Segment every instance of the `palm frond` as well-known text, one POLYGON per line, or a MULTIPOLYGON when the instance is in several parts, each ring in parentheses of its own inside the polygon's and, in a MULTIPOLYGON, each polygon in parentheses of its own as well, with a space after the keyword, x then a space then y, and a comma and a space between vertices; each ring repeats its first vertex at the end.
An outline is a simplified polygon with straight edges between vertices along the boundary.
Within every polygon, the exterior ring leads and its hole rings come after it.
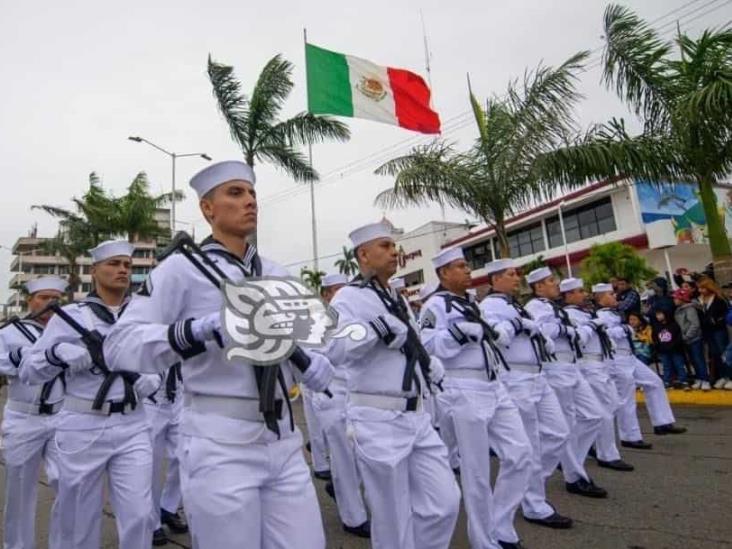
POLYGON ((233 67, 213 61, 209 54, 207 68, 208 74, 219 109, 229 127, 230 135, 241 147, 247 157, 247 162, 251 164, 249 157, 250 153, 249 128, 249 112, 250 108, 249 101, 241 92, 241 87, 233 72, 233 67))
POLYGON ((297 181, 305 182, 312 181, 317 181, 319 177, 317 172, 310 165, 305 155, 290 146, 284 145, 273 145, 269 146, 261 146, 257 148, 257 158, 263 158, 268 160, 277 166, 283 169, 297 181))
POLYGON ((307 112, 302 112, 289 119, 274 125, 269 133, 279 142, 288 144, 293 146, 318 143, 328 140, 334 140, 340 142, 346 142, 350 137, 350 130, 346 124, 336 119, 326 116, 317 116, 307 112))
POLYGON ((249 141, 250 148, 254 150, 256 142, 260 139, 260 133, 266 133, 276 121, 277 116, 294 85, 291 76, 293 66, 290 62, 284 59, 278 54, 268 61, 260 74, 253 90, 249 104, 249 124, 250 128, 249 141))

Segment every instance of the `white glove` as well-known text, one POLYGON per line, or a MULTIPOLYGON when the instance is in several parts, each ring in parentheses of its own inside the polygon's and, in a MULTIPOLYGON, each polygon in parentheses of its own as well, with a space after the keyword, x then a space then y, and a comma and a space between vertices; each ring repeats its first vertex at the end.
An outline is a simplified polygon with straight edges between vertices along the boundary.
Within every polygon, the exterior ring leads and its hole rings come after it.
POLYGON ((434 357, 430 357, 430 363, 428 369, 429 381, 434 385, 439 385, 443 379, 445 375, 445 371, 444 367, 442 363, 438 358, 434 357))
POLYGON ((381 339, 385 342, 388 348, 393 349, 399 349, 406 343, 408 332, 407 326, 400 320, 396 317, 390 314, 380 316, 369 322, 370 325, 381 339))
POLYGON ((162 375, 142 374, 134 384, 133 388, 135 392, 140 400, 144 399, 153 394, 159 389, 162 384, 162 375))
POLYGON ((332 365, 326 357, 318 353, 306 353, 311 361, 305 372, 302 373, 302 381, 308 388, 315 392, 322 392, 327 389, 334 375, 334 371, 332 365))
POLYGON ((607 321, 599 317, 590 320, 590 324, 594 325, 594 326, 599 328, 603 327, 607 327, 607 321))
POLYGON ((555 353, 555 345, 553 340, 548 338, 544 338, 544 345, 545 349, 550 355, 555 353))
POLYGON ((627 334, 625 330, 622 326, 615 326, 608 329, 608 334, 612 339, 621 340, 627 338, 627 334))
POLYGON ((216 332, 221 333, 221 313, 218 311, 200 318, 193 320, 191 324, 191 331, 193 336, 197 341, 202 342, 214 339, 214 335, 216 332))
POLYGON ((484 334, 483 327, 479 324, 474 322, 460 321, 455 324, 456 328, 466 336, 470 341, 475 342, 482 340, 484 334))
POLYGON ((500 345, 504 347, 508 347, 512 340, 514 336, 513 330, 509 327, 503 324, 499 324, 494 327, 494 331, 496 335, 496 342, 500 345))
POLYGON ((530 335, 535 335, 540 332, 537 323, 530 319, 524 318, 520 318, 521 324, 524 330, 528 331, 530 335))
POLYGON ((71 372, 77 372, 89 369, 93 367, 93 362, 89 351, 84 347, 65 342, 61 342, 54 346, 53 353, 56 357, 68 366, 71 372))

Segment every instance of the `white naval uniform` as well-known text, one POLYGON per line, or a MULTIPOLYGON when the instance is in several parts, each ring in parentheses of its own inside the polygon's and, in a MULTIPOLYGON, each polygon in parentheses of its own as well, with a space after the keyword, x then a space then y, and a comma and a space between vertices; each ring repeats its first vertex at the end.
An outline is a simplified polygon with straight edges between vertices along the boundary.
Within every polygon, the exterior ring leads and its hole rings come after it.
MULTIPOLYGON (((179 455, 183 501, 194 547, 199 549, 256 548, 283 548, 323 549, 325 541, 318 501, 302 451, 302 437, 298 428, 291 429, 291 418, 287 410, 288 396, 278 385, 275 395, 283 410, 277 422, 280 437, 267 427, 260 409, 259 394, 254 367, 242 362, 228 362, 216 341, 198 342, 192 336, 189 319, 199 318, 223 309, 222 293, 181 254, 175 254, 162 261, 150 274, 142 291, 134 296, 124 315, 105 342, 105 355, 111 368, 163 373, 172 364, 183 359, 184 405, 180 426, 181 437, 179 455)), ((208 257, 236 284, 251 274, 257 261, 256 248, 249 246, 244 258, 235 257, 210 239, 204 248, 208 257)), ((262 276, 286 276, 287 272, 280 266, 261 258, 262 276)), ((284 379, 291 380, 290 372, 285 372, 284 379)), ((279 368, 290 369, 287 361, 279 368)))
POLYGON ((346 373, 344 366, 335 366, 335 374, 329 386, 333 398, 321 393, 313 393, 312 404, 318 419, 320 427, 330 453, 330 467, 339 515, 342 523, 348 526, 354 527, 362 525, 368 518, 364 501, 361 492, 361 482, 357 467, 353 446, 347 437, 346 407, 347 395, 346 373))
POLYGON ((516 511, 527 488, 532 467, 532 446, 524 430, 519 411, 496 376, 497 359, 488 343, 484 341, 477 342, 465 337, 457 325, 468 321, 459 309, 473 306, 474 312, 480 315, 477 305, 443 290, 433 294, 423 306, 421 313, 421 338, 428 352, 442 361, 445 368, 444 391, 436 396, 440 413, 440 431, 455 437, 460 463, 462 489, 468 520, 468 536, 473 549, 499 548, 498 541, 517 543, 519 539, 513 524, 516 511), (490 461, 489 456, 491 447, 500 458, 500 466, 495 488, 491 488, 490 461))
POLYGON ((330 470, 331 466, 329 462, 329 450, 325 439, 324 432, 320 416, 313 405, 313 401, 316 396, 315 393, 303 385, 301 389, 303 401, 303 410, 307 426, 309 444, 313 469, 319 472, 330 470))
POLYGON ((526 303, 526 309, 538 324, 544 336, 554 342, 556 361, 544 365, 543 371, 549 384, 555 391, 570 429, 570 439, 566 446, 561 460, 563 475, 566 481, 572 483, 580 479, 591 480, 583 464, 589 450, 597 437, 603 420, 607 415, 585 377, 581 373, 576 354, 576 346, 581 344, 574 331, 566 312, 550 301, 544 298, 535 298, 526 303))
POLYGON ((507 331, 512 337, 508 346, 498 345, 510 370, 500 369, 499 378, 504 385, 520 412, 524 427, 532 446, 532 470, 527 491, 522 502, 522 510, 525 517, 535 519, 548 518, 556 512, 546 499, 545 481, 555 470, 569 438, 569 428, 556 395, 540 369, 541 361, 530 338, 520 326, 520 306, 508 295, 492 292, 481 302, 480 307, 483 316, 492 327, 507 331))
MULTIPOLYGON (((339 312, 339 325, 360 324, 366 328, 366 337, 357 342, 347 338, 332 340, 324 350, 333 364, 346 367, 348 395, 346 413, 349 436, 355 448, 356 458, 371 516, 371 544, 376 549, 444 549, 449 546, 459 510, 459 490, 448 462, 447 450, 431 424, 431 418, 422 408, 422 398, 413 382, 409 391, 402 391, 406 359, 401 350, 389 349, 369 322, 390 314, 377 291, 387 291, 392 300, 403 299, 392 290, 377 289, 355 283, 340 289, 330 304, 339 312), (416 405, 415 411, 407 411, 407 399, 416 405)), ((426 383, 417 366, 416 374, 423 389, 426 383)))
POLYGON ((643 439, 637 415, 637 407, 635 397, 636 385, 642 387, 651 423, 655 427, 662 425, 673 424, 675 420, 662 379, 634 355, 632 345, 632 328, 623 322, 621 315, 616 310, 604 308, 597 311, 597 316, 605 325, 610 333, 613 328, 620 327, 625 331, 623 337, 613 338, 615 344, 613 378, 617 388, 620 400, 616 416, 620 439, 624 441, 638 441, 643 439))
MULTIPOLYGON (((22 320, 23 332, 14 324, 10 324, 0 331, 0 373, 9 379, 8 393, 2 421, 2 443, 5 471, 5 491, 3 521, 4 549, 35 549, 35 527, 37 496, 40 468, 43 463, 48 481, 55 494, 58 487, 58 471, 57 454, 54 439, 56 416, 63 402, 64 389, 62 377, 53 378, 46 386, 30 386, 19 381, 18 372, 22 354, 27 353, 35 340, 40 337, 43 327, 32 321, 22 320)), ((58 547, 58 505, 55 500, 51 512, 49 535, 51 547, 58 547)))
POLYGON ((601 338, 607 338, 604 327, 596 323, 592 313, 576 306, 565 306, 565 310, 576 329, 580 338, 582 357, 579 361, 580 370, 591 387, 602 407, 604 412, 596 440, 596 454, 598 459, 604 461, 615 461, 621 459, 615 440, 614 429, 614 416, 619 404, 618 394, 611 376, 614 361, 610 355, 611 350, 603 347, 601 338))
MULTIPOLYGON (((106 377, 95 368, 74 373, 66 371, 66 394, 63 410, 57 414, 55 442, 58 452, 59 474, 58 503, 60 527, 60 547, 71 549, 98 549, 101 545, 101 527, 105 474, 108 480, 110 501, 116 518, 120 549, 137 549, 148 546, 152 538, 151 504, 152 456, 149 428, 141 400, 147 395, 137 395, 137 403, 133 410, 127 406, 124 413, 108 413, 92 410, 92 402, 106 377)), ((23 357, 20 374, 22 380, 31 383, 43 383, 62 372, 62 368, 49 362, 56 344, 64 342, 84 347, 77 332, 56 314, 51 318, 41 337, 23 357)), ((93 297, 88 297, 84 301, 65 306, 63 310, 86 329, 98 331, 103 337, 108 331, 118 314, 93 297)), ((118 377, 111 385, 105 400, 107 406, 112 402, 122 402, 125 394, 124 381, 118 377)))
POLYGON ((147 417, 150 424, 153 455, 152 513, 154 529, 161 528, 160 513, 161 508, 171 513, 176 513, 181 503, 181 494, 178 449, 180 437, 179 426, 182 409, 183 391, 180 377, 180 364, 170 367, 163 375, 160 388, 153 394, 147 397, 144 402, 147 417), (167 457, 167 467, 164 481, 161 477, 163 470, 163 461, 167 457))

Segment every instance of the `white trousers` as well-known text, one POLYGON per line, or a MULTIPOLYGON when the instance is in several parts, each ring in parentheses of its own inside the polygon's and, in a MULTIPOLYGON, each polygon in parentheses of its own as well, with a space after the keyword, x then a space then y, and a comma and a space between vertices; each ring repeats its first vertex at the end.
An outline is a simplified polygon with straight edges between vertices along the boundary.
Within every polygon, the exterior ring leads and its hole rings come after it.
POLYGON ((330 464, 338 512, 343 524, 354 527, 363 524, 368 519, 365 504, 361 492, 361 485, 352 444, 347 440, 346 429, 345 409, 346 403, 346 388, 336 383, 331 383, 330 388, 334 398, 329 398, 324 394, 320 393, 313 396, 313 407, 323 431, 330 454, 330 464))
POLYGON ((620 406, 617 412, 617 422, 620 439, 624 441, 637 441, 643 438, 637 416, 636 391, 636 386, 642 387, 650 420, 654 427, 674 423, 675 419, 673 415, 662 379, 646 365, 635 357, 631 356, 620 356, 615 359, 618 378, 616 382, 620 399, 620 406))
POLYGON ((180 435, 179 426, 181 407, 167 404, 158 405, 145 403, 147 417, 151 427, 151 437, 153 453, 152 490, 153 505, 152 510, 152 517, 154 528, 157 529, 161 527, 160 516, 160 508, 175 514, 180 505, 181 499, 179 464, 177 453, 180 435), (168 460, 165 478, 161 480, 164 458, 168 460))
POLYGON ((449 546, 459 511, 460 492, 448 462, 446 448, 431 424, 431 416, 423 412, 398 412, 358 406, 348 406, 347 411, 348 429, 354 443, 357 462, 371 516, 371 544, 373 549, 445 549, 449 546))
MULTIPOLYGON (((101 545, 101 526, 105 475, 108 481, 109 497, 116 521, 120 549, 138 549, 151 546, 153 524, 151 518, 152 452, 149 429, 144 413, 140 411, 126 422, 96 429, 80 430, 57 429, 56 440, 58 446, 59 478, 58 502, 61 525, 61 546, 65 549, 99 549, 101 545)), ((70 412, 60 412, 65 415, 63 422, 64 428, 73 425, 76 416, 87 415, 70 412)))
POLYGON ((519 411, 500 382, 450 378, 444 380, 445 391, 437 395, 440 411, 440 431, 454 433, 460 458, 462 491, 467 515, 469 544, 474 549, 499 548, 498 541, 517 543, 519 539, 514 527, 515 514, 527 488, 532 468, 532 447, 523 427, 519 411), (491 486, 490 461, 489 456, 491 447, 499 457, 500 466, 494 489, 491 486))
POLYGON ((282 438, 278 440, 268 432, 264 432, 257 440, 244 444, 227 443, 197 436, 182 435, 179 454, 183 501, 191 533, 193 549, 204 549, 324 549, 325 541, 320 509, 309 471, 302 452, 302 437, 299 431, 291 432, 287 429, 282 431, 282 438))
POLYGON ((582 363, 580 370, 589 384, 604 412, 596 441, 596 454, 599 459, 605 461, 614 461, 620 459, 620 454, 616 445, 614 423, 614 417, 619 405, 619 398, 614 381, 611 376, 612 364, 611 360, 603 362, 592 362, 582 363))
POLYGON ((317 412, 313 406, 313 399, 315 395, 303 385, 301 385, 301 390, 303 401, 303 409, 307 426, 310 445, 310 449, 313 469, 316 471, 326 471, 330 469, 328 454, 328 450, 323 432, 323 428, 317 412))
POLYGON ((546 500, 545 481, 555 470, 569 438, 569 429, 556 395, 548 383, 544 374, 528 374, 520 372, 506 372, 501 375, 501 380, 519 410, 524 427, 532 446, 532 468, 527 491, 522 502, 522 510, 525 518, 546 518, 556 511, 546 500))
MULTIPOLYGON (((58 486, 58 473, 57 454, 54 441, 54 416, 38 416, 13 411, 6 408, 4 414, 2 425, 2 443, 5 466, 5 491, 3 525, 4 541, 3 549, 35 549, 35 526, 38 484, 41 465, 45 466, 46 475, 50 486, 56 493, 58 486)), ((59 520, 58 513, 58 504, 55 500, 51 512, 49 535, 51 547, 58 547, 59 520)))
POLYGON ((562 363, 554 363, 544 369, 547 381, 554 390, 570 430, 570 437, 561 457, 562 470, 566 482, 575 482, 581 478, 589 481, 590 477, 583 466, 588 452, 598 435, 603 420, 613 416, 606 413, 598 399, 585 378, 580 372, 578 364, 562 363))

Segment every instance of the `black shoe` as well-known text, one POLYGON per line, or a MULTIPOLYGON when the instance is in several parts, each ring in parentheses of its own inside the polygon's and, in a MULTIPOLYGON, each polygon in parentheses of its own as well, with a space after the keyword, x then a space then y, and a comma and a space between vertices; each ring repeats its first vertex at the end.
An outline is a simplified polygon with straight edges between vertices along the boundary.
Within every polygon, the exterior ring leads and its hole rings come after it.
POLYGON ((524 517, 526 521, 538 525, 554 529, 568 529, 572 527, 573 522, 571 518, 561 515, 555 511, 553 514, 545 518, 536 519, 532 518, 524 517))
POLYGON ((621 446, 628 448, 642 450, 651 450, 653 446, 651 443, 648 443, 642 440, 632 441, 621 441, 621 446))
POLYGON ((343 524, 343 530, 348 533, 358 537, 367 539, 371 537, 370 532, 370 523, 368 520, 362 524, 358 526, 353 527, 343 524))
POLYGON ((581 477, 579 480, 571 483, 567 482, 565 484, 567 492, 577 495, 593 498, 607 498, 607 491, 600 487, 596 486, 592 480, 587 481, 581 477))
POLYGON ((605 468, 623 472, 629 472, 634 470, 634 466, 625 462, 622 460, 603 461, 598 459, 597 462, 598 466, 605 468))
POLYGON ((656 435, 679 434, 686 433, 687 429, 683 427, 678 427, 673 424, 668 424, 654 427, 654 432, 656 435))
POLYGON ((516 542, 508 542, 500 541, 499 539, 498 543, 501 547, 503 549, 527 549, 520 541, 516 542))
POLYGON ((320 480, 331 481, 332 477, 330 470, 317 471, 317 470, 313 473, 315 477, 316 478, 320 480))
POLYGON ((176 534, 184 534, 188 532, 188 526, 184 519, 177 513, 173 513, 161 508, 160 513, 160 517, 161 523, 167 526, 170 530, 172 532, 176 534))
POLYGON ((168 543, 168 539, 163 528, 158 528, 153 532, 152 543, 153 546, 163 546, 168 543))
POLYGON ((336 501, 336 497, 334 489, 334 485, 332 481, 328 481, 325 485, 325 490, 328 495, 335 501, 336 501))

